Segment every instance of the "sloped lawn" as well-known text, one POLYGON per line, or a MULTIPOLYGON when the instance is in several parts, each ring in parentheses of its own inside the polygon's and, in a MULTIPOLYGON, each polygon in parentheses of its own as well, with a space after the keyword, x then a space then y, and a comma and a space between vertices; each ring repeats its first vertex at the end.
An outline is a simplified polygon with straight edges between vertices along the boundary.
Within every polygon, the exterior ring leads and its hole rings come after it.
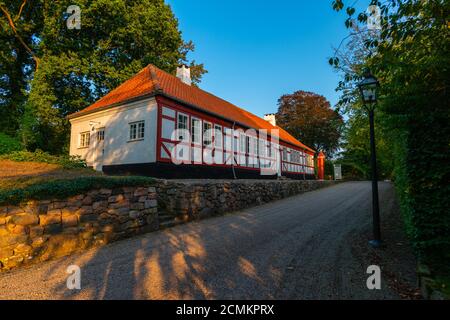
POLYGON ((151 186, 155 180, 148 177, 125 176, 113 177, 104 175, 88 168, 63 168, 61 165, 38 162, 19 162, 8 160, 0 160, 0 206, 9 205, 14 205, 29 200, 35 200, 70 197, 93 189, 122 187, 129 186, 151 186))

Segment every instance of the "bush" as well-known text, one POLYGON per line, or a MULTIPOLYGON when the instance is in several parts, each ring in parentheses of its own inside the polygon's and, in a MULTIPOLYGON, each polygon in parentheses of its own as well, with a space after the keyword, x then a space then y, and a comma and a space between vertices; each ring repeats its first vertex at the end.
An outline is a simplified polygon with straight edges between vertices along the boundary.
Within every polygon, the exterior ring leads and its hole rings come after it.
POLYGON ((22 150, 23 148, 21 144, 18 140, 3 133, 0 133, 0 155, 7 154, 16 151, 22 150))
POLYGON ((20 162, 39 162, 51 164, 56 164, 66 169, 86 168, 87 166, 85 161, 79 157, 64 155, 55 156, 37 149, 35 152, 23 151, 15 151, 0 157, 2 159, 20 162))
POLYGON ((56 198, 59 199, 65 198, 95 189, 106 188, 114 188, 130 186, 152 186, 155 180, 153 178, 129 176, 127 177, 82 177, 74 179, 56 180, 42 182, 23 188, 12 189, 0 191, 0 205, 13 205, 30 200, 43 200, 56 198))

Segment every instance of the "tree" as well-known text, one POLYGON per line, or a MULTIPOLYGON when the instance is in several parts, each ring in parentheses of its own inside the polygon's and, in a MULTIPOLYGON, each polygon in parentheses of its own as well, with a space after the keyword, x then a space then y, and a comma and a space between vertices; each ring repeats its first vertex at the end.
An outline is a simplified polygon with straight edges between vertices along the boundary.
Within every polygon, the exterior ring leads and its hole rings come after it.
MULTIPOLYGON (((189 64, 193 70, 192 74, 194 83, 198 83, 206 71, 202 65, 189 60, 187 55, 195 49, 193 42, 184 42, 178 27, 178 22, 169 6, 162 0, 84 0, 46 1, 42 0, 30 1, 0 1, 0 21, 2 28, 7 33, 6 40, 11 45, 0 48, 0 56, 15 57, 17 51, 26 56, 20 68, 30 73, 9 77, 7 73, 0 74, 0 79, 13 79, 18 81, 26 98, 20 103, 23 116, 21 120, 21 134, 28 148, 39 148, 53 152, 61 152, 68 139, 69 126, 64 117, 87 106, 151 63, 173 74, 180 63, 189 64), (69 5, 78 5, 81 10, 81 29, 68 29, 65 22, 71 14, 66 12, 69 5)), ((5 105, 14 106, 10 98, 5 105)))
MULTIPOLYGON (((450 116, 448 101, 450 75, 449 68, 450 62, 448 32, 449 1, 443 0, 427 1, 415 0, 390 0, 382 2, 371 0, 371 5, 378 5, 381 16, 381 30, 369 33, 363 45, 373 53, 363 59, 363 67, 369 67, 382 83, 377 111, 379 129, 388 137, 385 141, 392 152, 392 162, 395 182, 408 232, 420 260, 435 266, 441 264, 447 274, 450 261, 450 217, 449 208, 450 146, 449 142, 450 132, 450 116)), ((355 9, 351 6, 346 7, 343 0, 334 0, 333 7, 337 10, 345 9, 348 15, 346 26, 351 27, 354 23, 365 24, 368 18, 367 13, 361 12, 354 19, 355 9)), ((342 81, 342 87, 351 87, 362 75, 346 73, 342 81)), ((338 57, 329 60, 337 67, 340 62, 338 57)), ((361 105, 350 101, 350 107, 361 105)))
POLYGON ((297 91, 292 94, 287 94, 280 97, 278 101, 277 123, 295 137, 307 145, 312 147, 317 150, 324 150, 327 157, 331 157, 339 147, 339 140, 343 124, 343 120, 340 114, 331 108, 330 104, 325 97, 309 92, 301 91, 297 91))

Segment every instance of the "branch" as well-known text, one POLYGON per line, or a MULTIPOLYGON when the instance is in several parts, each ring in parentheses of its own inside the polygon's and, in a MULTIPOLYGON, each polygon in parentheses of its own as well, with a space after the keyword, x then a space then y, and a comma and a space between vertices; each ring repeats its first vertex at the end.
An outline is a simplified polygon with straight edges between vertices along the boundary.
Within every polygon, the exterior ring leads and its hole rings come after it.
POLYGON ((23 9, 26 3, 26 0, 24 0, 20 7, 20 8, 19 12, 14 21, 17 21, 20 17, 23 9))
MULTIPOLYGON (((40 60, 33 52, 28 46, 23 39, 19 34, 17 31, 16 27, 8 11, 2 6, 0 6, 0 10, 2 10, 4 14, 8 21, 8 22, 16 37, 29 54, 30 54, 35 62, 36 66, 36 72, 38 69, 40 60)), ((22 9, 26 1, 25 0, 22 4, 21 9, 22 9)))

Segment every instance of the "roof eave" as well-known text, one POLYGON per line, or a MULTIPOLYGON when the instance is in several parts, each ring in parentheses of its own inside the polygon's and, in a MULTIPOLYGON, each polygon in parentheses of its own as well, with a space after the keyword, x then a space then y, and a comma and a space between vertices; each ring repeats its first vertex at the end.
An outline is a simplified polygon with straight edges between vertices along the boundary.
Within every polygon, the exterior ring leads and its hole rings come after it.
POLYGON ((129 99, 116 103, 115 103, 101 107, 86 111, 81 110, 81 111, 74 113, 71 114, 66 117, 68 120, 73 119, 87 115, 101 111, 107 110, 118 106, 139 101, 150 98, 154 97, 159 93, 157 92, 151 92, 151 93, 143 95, 129 99))
MULTIPOLYGON (((159 95, 165 97, 174 101, 185 105, 196 110, 201 112, 206 113, 220 119, 233 123, 237 124, 240 126, 252 129, 249 125, 240 122, 233 119, 228 118, 216 113, 206 110, 176 97, 170 95, 160 90, 154 90, 153 92, 116 103, 97 108, 87 111, 81 111, 71 114, 66 117, 69 120, 74 119, 91 114, 101 111, 107 110, 115 107, 129 103, 135 102, 154 97, 159 95)), ((279 139, 285 142, 295 146, 312 152, 316 152, 315 150, 307 146, 302 146, 294 144, 279 137, 279 139)))

